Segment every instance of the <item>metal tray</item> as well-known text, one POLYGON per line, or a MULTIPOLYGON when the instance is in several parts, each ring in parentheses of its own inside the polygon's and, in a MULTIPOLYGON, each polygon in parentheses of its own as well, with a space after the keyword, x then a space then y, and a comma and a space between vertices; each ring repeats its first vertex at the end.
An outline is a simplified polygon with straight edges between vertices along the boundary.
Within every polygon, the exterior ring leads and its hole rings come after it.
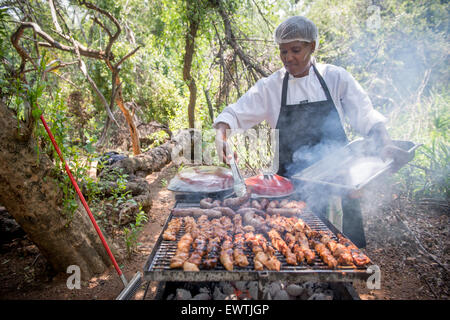
MULTIPOLYGON (((255 271, 252 259, 249 259, 250 264, 246 267, 235 267, 233 271, 228 271, 219 263, 214 270, 201 270, 198 272, 187 272, 180 269, 170 269, 170 261, 176 251, 178 241, 184 233, 184 226, 177 235, 177 241, 171 241, 163 240, 162 236, 167 227, 169 222, 173 217, 171 212, 147 261, 144 267, 144 279, 150 281, 176 281, 191 282, 214 281, 269 281, 284 280, 293 282, 308 281, 348 282, 366 280, 370 275, 367 271, 367 267, 360 268, 340 266, 336 269, 329 269, 317 256, 314 265, 303 264, 296 266, 288 265, 284 256, 277 252, 276 255, 282 264, 280 271, 255 271)), ((321 219, 310 211, 306 211, 300 217, 314 230, 319 230, 331 232, 335 240, 340 232, 329 222, 321 219)), ((175 207, 189 207, 198 206, 198 203, 182 202, 177 202, 175 207)), ((247 252, 248 257, 253 255, 249 252, 247 252)))
MULTIPOLYGON (((337 152, 326 157, 309 167, 291 177, 299 187, 318 186, 324 187, 329 192, 342 195, 359 191, 373 181, 386 176, 392 174, 401 168, 391 159, 384 161, 378 156, 374 155, 372 141, 365 139, 359 139, 353 141, 337 151, 337 152)), ((398 147, 408 152, 409 157, 403 165, 412 160, 415 154, 415 150, 420 146, 408 141, 393 140, 393 143, 398 147)))

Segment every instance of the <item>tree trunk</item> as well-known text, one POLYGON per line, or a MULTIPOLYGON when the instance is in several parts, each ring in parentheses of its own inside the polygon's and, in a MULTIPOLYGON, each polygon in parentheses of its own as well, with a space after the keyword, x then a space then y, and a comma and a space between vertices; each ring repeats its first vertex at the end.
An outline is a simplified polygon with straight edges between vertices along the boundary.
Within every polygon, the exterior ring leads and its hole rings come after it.
MULTIPOLYGON (((195 116, 195 107, 196 101, 197 89, 194 78, 192 77, 191 72, 192 61, 195 48, 195 39, 199 26, 197 19, 195 14, 192 14, 189 20, 189 29, 186 35, 185 42, 185 51, 184 60, 183 75, 183 79, 187 84, 190 92, 190 96, 188 108, 188 114, 189 128, 194 128, 195 116)), ((194 13, 195 8, 191 7, 196 5, 187 0, 187 11, 194 13)))
MULTIPOLYGON (((135 124, 132 116, 129 111, 126 107, 123 101, 122 90, 120 86, 120 80, 117 74, 114 80, 118 91, 116 97, 116 102, 123 114, 128 125, 130 132, 131 139, 133 151, 134 156, 141 154, 141 151, 139 138, 139 134, 135 124)), ((114 75, 114 70, 113 73, 114 75)))
POLYGON ((66 216, 62 205, 63 192, 59 185, 58 179, 54 172, 54 165, 45 153, 37 153, 36 141, 32 137, 18 140, 18 123, 14 112, 7 108, 0 100, 0 202, 20 225, 54 269, 59 272, 66 272, 69 265, 76 265, 80 267, 82 279, 88 279, 93 275, 103 272, 110 263, 108 256, 100 241, 96 232, 83 207, 80 205, 71 218, 66 216))

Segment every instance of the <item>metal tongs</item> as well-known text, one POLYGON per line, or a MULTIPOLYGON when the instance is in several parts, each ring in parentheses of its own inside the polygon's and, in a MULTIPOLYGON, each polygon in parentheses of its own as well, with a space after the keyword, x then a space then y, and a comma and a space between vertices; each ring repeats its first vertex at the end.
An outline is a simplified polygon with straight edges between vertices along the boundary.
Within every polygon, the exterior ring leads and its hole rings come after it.
POLYGON ((247 190, 244 179, 243 179, 238 167, 237 166, 235 162, 234 156, 233 153, 229 162, 232 171, 233 181, 233 189, 236 195, 236 196, 241 197, 247 194, 247 190))

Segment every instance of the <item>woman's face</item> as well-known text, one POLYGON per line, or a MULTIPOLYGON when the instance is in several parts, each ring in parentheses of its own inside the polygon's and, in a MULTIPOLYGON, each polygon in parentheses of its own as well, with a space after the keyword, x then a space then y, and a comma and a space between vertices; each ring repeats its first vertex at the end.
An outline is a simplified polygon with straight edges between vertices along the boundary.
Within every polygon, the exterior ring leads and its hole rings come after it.
POLYGON ((287 43, 283 43, 279 45, 280 53, 280 57, 286 69, 289 73, 295 77, 302 77, 307 75, 310 67, 310 61, 311 55, 315 48, 315 42, 307 43, 309 42, 296 41, 287 43))

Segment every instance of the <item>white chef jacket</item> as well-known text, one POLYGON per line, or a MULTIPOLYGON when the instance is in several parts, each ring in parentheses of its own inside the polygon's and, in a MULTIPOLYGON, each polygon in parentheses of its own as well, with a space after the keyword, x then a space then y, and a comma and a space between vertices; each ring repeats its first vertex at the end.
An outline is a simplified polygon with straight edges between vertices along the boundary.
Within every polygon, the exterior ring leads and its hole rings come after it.
MULTIPOLYGON (((265 119, 272 128, 276 128, 281 106, 281 96, 283 80, 286 70, 281 68, 270 76, 259 80, 235 103, 227 106, 214 121, 214 127, 220 122, 225 122, 233 129, 248 129, 261 122, 265 119)), ((353 129, 366 136, 375 123, 386 122, 386 118, 373 108, 372 104, 367 94, 351 74, 344 69, 333 65, 316 63, 316 67, 327 85, 343 126, 346 118, 353 129)), ((296 78, 289 74, 289 79, 286 105, 297 104, 305 101, 312 102, 326 100, 325 93, 311 65, 308 76, 296 78)))

